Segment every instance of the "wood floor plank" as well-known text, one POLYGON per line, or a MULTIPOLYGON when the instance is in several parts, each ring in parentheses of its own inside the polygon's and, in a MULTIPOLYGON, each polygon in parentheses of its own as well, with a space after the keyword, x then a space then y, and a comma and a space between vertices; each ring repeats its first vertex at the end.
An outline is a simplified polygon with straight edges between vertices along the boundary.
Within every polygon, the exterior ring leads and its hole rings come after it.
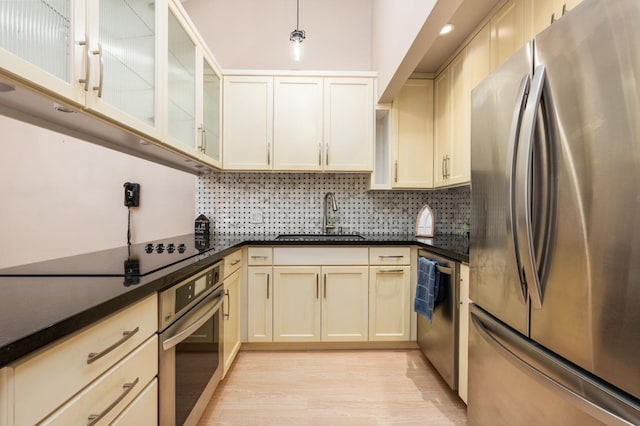
POLYGON ((227 425, 277 425, 316 426, 335 425, 358 426, 405 425, 439 426, 467 424, 465 406, 418 350, 338 350, 331 351, 242 351, 238 355, 232 369, 218 387, 200 421, 198 426, 227 425))

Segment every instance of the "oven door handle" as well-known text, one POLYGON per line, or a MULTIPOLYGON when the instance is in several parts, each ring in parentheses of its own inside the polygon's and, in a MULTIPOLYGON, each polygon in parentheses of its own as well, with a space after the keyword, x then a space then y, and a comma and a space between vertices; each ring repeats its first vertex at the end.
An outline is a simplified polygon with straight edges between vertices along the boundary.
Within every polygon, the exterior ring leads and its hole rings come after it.
POLYGON ((166 351, 177 345, 188 337, 199 328, 214 315, 216 311, 220 309, 224 299, 224 291, 220 291, 213 293, 206 298, 198 305, 188 313, 178 320, 162 334, 162 348, 166 351))

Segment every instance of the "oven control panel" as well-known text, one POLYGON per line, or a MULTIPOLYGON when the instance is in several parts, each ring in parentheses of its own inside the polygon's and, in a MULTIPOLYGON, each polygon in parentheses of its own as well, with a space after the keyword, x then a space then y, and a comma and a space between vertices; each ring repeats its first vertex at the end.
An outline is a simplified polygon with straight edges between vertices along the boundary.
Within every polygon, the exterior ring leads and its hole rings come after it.
POLYGON ((161 331, 174 320, 173 319, 180 316, 207 295, 215 288, 221 286, 222 269, 223 261, 216 264, 160 293, 160 298, 159 327, 161 331))

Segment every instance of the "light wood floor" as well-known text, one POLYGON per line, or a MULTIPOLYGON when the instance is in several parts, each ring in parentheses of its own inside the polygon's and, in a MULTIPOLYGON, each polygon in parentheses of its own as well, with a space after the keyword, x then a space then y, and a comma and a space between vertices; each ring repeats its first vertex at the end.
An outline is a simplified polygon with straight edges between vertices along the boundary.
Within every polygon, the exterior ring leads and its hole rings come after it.
POLYGON ((467 425, 465 404, 447 387, 419 350, 347 350, 343 351, 310 351, 306 352, 262 351, 241 351, 228 375, 219 385, 198 425, 457 425, 467 425))

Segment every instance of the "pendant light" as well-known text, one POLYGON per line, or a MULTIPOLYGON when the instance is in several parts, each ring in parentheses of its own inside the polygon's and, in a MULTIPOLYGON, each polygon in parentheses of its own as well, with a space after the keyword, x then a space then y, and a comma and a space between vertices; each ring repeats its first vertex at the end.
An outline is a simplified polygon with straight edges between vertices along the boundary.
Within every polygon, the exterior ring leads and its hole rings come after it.
POLYGON ((293 51, 293 57, 295 61, 300 61, 302 58, 302 47, 301 45, 305 38, 305 31, 299 29, 299 0, 297 0, 297 11, 296 28, 291 32, 290 37, 290 41, 294 44, 292 45, 293 51))

